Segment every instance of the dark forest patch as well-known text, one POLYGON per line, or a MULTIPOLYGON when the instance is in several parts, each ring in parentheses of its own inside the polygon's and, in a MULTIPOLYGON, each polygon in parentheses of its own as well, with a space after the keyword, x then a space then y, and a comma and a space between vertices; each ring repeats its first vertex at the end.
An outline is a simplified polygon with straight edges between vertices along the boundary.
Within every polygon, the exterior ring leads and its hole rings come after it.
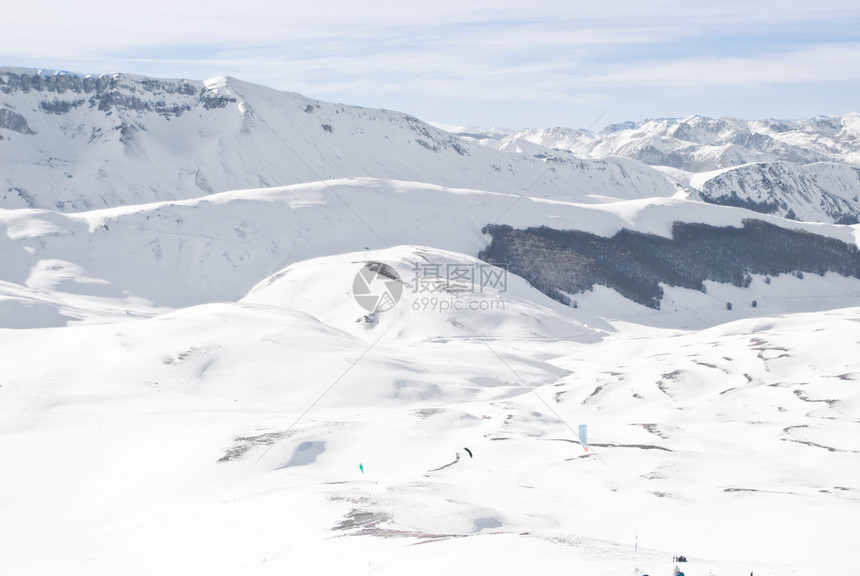
POLYGON ((629 299, 658 310, 664 293, 661 284, 705 291, 705 280, 747 287, 752 281, 752 274, 772 276, 792 272, 801 277, 805 273, 823 274, 835 272, 847 277, 860 278, 860 258, 857 247, 835 239, 799 230, 790 230, 759 220, 747 219, 741 227, 718 227, 705 224, 676 222, 672 226, 672 239, 625 229, 608 238, 582 231, 553 229, 545 226, 518 230, 506 225, 488 225, 482 230, 492 236, 491 244, 477 256, 490 264, 502 266, 526 279, 531 285, 560 302, 570 305, 572 300, 564 294, 582 293, 598 285, 610 287, 629 299))

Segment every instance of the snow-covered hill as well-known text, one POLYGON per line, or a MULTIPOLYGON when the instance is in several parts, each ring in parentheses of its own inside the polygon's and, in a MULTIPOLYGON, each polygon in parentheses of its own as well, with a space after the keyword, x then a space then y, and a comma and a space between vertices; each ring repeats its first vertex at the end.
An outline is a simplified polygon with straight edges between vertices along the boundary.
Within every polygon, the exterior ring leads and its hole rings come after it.
MULTIPOLYGON (((68 214, 37 210, 0 211, 0 258, 5 263, 0 273, 0 325, 7 327, 55 326, 81 320, 104 320, 138 314, 149 315, 173 308, 220 301, 235 301, 261 280, 291 264, 312 258, 403 245, 429 246, 474 257, 491 241, 481 230, 488 224, 504 224, 519 228, 547 225, 560 230, 581 230, 608 237, 624 228, 671 238, 674 221, 738 227, 753 214, 745 209, 715 206, 679 198, 671 198, 585 204, 375 179, 347 179, 286 187, 221 193, 191 200, 68 214)), ((857 241, 854 227, 789 222, 775 217, 762 217, 774 224, 829 236, 854 245, 857 241)), ((767 289, 767 301, 821 290, 803 282, 783 295, 775 286, 767 289)), ((859 292, 849 283, 836 283, 831 293, 843 297, 843 305, 849 305, 859 292)), ((748 291, 736 299, 749 301, 758 297, 748 291)), ((713 300, 712 305, 725 306, 725 301, 713 300)))
POLYGON ((322 102, 245 83, 232 78, 215 78, 202 82, 151 78, 120 74, 96 77, 8 68, 0 70, 0 157, 4 158, 0 181, 0 207, 49 209, 70 212, 166 200, 187 199, 215 192, 286 185, 342 177, 377 177, 458 187, 591 201, 599 197, 645 197, 673 195, 677 189, 650 167, 624 160, 567 160, 549 163, 543 159, 503 152, 471 144, 402 113, 322 102))
POLYGON ((434 296, 482 303, 504 297, 505 309, 461 311, 424 308, 407 275, 416 264, 429 261, 474 266, 476 261, 426 247, 401 247, 301 262, 259 284, 242 302, 194 306, 152 319, 48 330, 1 330, 0 442, 5 468, 0 480, 2 570, 9 574, 248 573, 450 574, 466 568, 506 576, 528 572, 597 574, 672 573, 673 556, 685 555, 688 575, 848 573, 858 560, 852 527, 860 506, 860 469, 857 464, 860 309, 745 320, 698 332, 650 329, 619 323, 584 324, 579 310, 561 306, 514 279, 505 293, 486 284, 434 296), (367 321, 349 289, 363 259, 390 260, 407 285, 398 306, 367 321), (579 445, 578 424, 588 424, 589 452, 579 445))

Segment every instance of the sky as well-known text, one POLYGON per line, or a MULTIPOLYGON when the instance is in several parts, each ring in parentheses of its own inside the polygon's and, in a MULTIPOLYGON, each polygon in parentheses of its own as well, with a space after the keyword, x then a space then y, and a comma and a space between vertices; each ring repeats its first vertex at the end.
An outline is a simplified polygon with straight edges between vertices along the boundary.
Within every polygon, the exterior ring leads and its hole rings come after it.
POLYGON ((793 119, 860 111, 860 5, 854 0, 753 0, 710 3, 676 0, 555 0, 439 0, 420 2, 408 0, 321 0, 298 2, 294 0, 215 0, 202 4, 155 0, 125 5, 105 0, 31 0, 4 11, 0 26, 0 66, 30 67, 93 74, 123 72, 198 80, 223 75, 328 101, 402 111, 431 122, 461 126, 520 128, 562 127, 599 129, 611 123, 650 118, 692 116, 793 119))

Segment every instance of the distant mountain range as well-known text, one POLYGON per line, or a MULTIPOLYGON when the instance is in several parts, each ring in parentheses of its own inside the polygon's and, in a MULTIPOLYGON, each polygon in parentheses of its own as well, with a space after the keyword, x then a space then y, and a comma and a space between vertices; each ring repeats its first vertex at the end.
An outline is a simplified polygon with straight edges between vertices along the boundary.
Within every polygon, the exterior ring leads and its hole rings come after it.
POLYGON ((530 149, 532 154, 537 154, 532 145, 551 150, 562 159, 570 155, 582 158, 629 158, 658 168, 672 181, 688 190, 691 197, 718 204, 747 207, 752 210, 799 220, 856 223, 860 212, 860 113, 792 121, 763 120, 747 121, 730 118, 713 119, 702 117, 651 120, 613 125, 596 132, 564 128, 518 130, 512 132, 469 130, 455 131, 464 137, 503 150, 530 149))
POLYGON ((860 164, 860 114, 855 113, 828 117, 819 117, 795 121, 765 120, 749 121, 731 118, 714 119, 697 116, 681 119, 660 119, 611 125, 597 132, 562 128, 538 130, 520 130, 503 136, 501 145, 506 146, 520 138, 550 148, 568 150, 583 158, 618 156, 635 159, 650 165, 671 167, 691 172, 705 172, 729 168, 751 163, 780 161, 801 164, 824 162, 860 164))

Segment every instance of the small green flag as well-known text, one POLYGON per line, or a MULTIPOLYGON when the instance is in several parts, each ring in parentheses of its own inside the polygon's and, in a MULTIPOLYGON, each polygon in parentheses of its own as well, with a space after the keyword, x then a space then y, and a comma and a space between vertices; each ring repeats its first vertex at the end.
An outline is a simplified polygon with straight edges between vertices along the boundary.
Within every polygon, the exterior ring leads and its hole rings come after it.
POLYGON ((362 474, 364 473, 364 470, 363 463, 360 463, 359 466, 359 468, 362 474))

